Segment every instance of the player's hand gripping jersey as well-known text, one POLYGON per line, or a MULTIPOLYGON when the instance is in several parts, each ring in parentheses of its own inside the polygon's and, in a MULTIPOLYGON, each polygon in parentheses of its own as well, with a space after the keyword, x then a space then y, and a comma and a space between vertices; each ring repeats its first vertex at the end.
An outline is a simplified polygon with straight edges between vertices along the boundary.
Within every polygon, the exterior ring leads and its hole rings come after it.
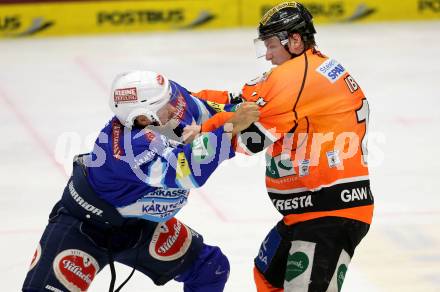
MULTIPOLYGON (((285 223, 289 225, 299 222, 326 216, 346 217, 371 224, 373 209, 373 199, 370 189, 366 156, 367 127, 369 110, 367 101, 361 89, 354 79, 340 63, 311 49, 301 56, 290 60, 244 86, 242 90, 242 97, 247 101, 253 101, 261 106, 260 122, 255 123, 238 137, 238 143, 249 155, 266 149, 267 162, 266 179, 267 190, 275 208, 283 215, 285 223), (291 72, 302 72, 305 74, 291 74, 291 72)), ((205 90, 193 95, 219 103, 230 102, 230 94, 225 91, 215 91, 205 90)))
MULTIPOLYGON (((184 145, 177 141, 168 138, 151 129, 134 129, 130 130, 122 126, 115 116, 102 131, 97 140, 88 165, 96 167, 88 167, 88 179, 94 191, 104 200, 117 208, 124 217, 139 217, 152 221, 161 222, 170 219, 186 204, 190 188, 200 187, 204 183, 222 161, 234 156, 229 137, 222 126, 224 119, 220 122, 216 121, 221 115, 207 122, 206 127, 217 129, 198 137, 190 144, 184 145)), ((185 126, 190 124, 194 121, 200 124, 218 112, 235 110, 234 105, 221 105, 197 99, 190 95, 188 91, 176 83, 171 81, 173 92, 172 103, 177 109, 176 120, 180 123, 174 131, 177 140, 185 126)))

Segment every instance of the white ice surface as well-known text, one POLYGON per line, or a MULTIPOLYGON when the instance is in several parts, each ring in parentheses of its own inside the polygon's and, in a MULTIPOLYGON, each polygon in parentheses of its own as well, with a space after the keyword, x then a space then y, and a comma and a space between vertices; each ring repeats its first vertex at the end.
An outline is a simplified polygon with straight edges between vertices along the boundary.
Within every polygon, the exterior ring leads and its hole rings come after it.
MULTIPOLYGON (((158 71, 194 90, 205 88, 236 89, 266 68, 264 63, 255 61, 252 43, 254 30, 225 30, 221 31, 189 32, 44 39, 0 40, 0 150, 2 154, 0 166, 0 265, 1 291, 19 291, 30 261, 52 206, 59 199, 70 169, 70 160, 74 153, 88 151, 96 133, 111 116, 106 102, 110 84, 115 74, 132 69, 148 69, 158 71)), ((374 222, 368 235, 358 248, 347 275, 343 291, 369 292, 440 291, 440 219, 439 192, 440 160, 436 152, 440 144, 440 84, 440 22, 357 25, 337 25, 318 27, 317 40, 323 52, 341 61, 360 84, 370 101, 371 113, 370 140, 371 181, 376 204, 374 222)), ((231 275, 225 291, 255 291, 252 276, 253 259, 264 236, 280 218, 267 197, 264 184, 264 163, 261 156, 250 158, 238 157, 222 166, 202 189, 193 192, 187 205, 177 217, 204 235, 206 243, 220 245, 229 258, 232 266, 231 275)), ((181 284, 170 283, 163 287, 155 287, 148 278, 137 272, 123 291, 181 291, 181 284)), ((105 268, 92 284, 90 291, 107 291, 110 277, 109 269, 105 268)), ((119 283, 131 270, 117 264, 119 283)))

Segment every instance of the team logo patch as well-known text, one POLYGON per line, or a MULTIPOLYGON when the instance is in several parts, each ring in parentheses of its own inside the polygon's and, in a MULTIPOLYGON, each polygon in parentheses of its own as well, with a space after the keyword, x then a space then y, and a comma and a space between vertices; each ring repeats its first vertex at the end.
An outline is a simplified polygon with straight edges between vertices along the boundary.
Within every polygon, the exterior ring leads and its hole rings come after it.
POLYGON ((156 134, 152 131, 148 129, 146 129, 145 132, 145 136, 147 140, 147 141, 151 142, 152 141, 156 138, 156 134))
POLYGON ((158 224, 155 230, 150 243, 149 248, 150 255, 154 258, 163 261, 171 261, 179 258, 183 256, 187 251, 191 243, 192 239, 191 232, 189 228, 175 218, 173 218, 165 222, 158 224))
POLYGON ((185 99, 179 91, 177 98, 171 103, 175 106, 176 110, 176 111, 173 118, 174 120, 181 121, 183 118, 185 114, 187 106, 185 99))
POLYGON ((116 104, 123 103, 132 103, 137 101, 137 92, 136 88, 125 88, 121 89, 116 89, 114 92, 114 101, 116 104))
POLYGON ((69 249, 63 251, 57 255, 53 263, 53 268, 57 279, 70 291, 87 291, 91 283, 99 270, 98 262, 88 254, 80 250, 74 249, 69 249))
POLYGON ((225 105, 210 101, 206 101, 209 106, 218 113, 219 112, 221 112, 225 111, 225 105))
POLYGON ((344 250, 343 249, 336 265, 337 268, 335 270, 331 280, 329 284, 327 292, 328 291, 336 291, 340 292, 342 288, 350 261, 351 259, 348 253, 344 250))
POLYGON ((292 162, 289 155, 283 154, 279 155, 275 157, 271 157, 271 156, 266 154, 266 176, 277 179, 279 178, 296 175, 296 173, 292 162))
POLYGON ((340 157, 339 154, 339 150, 333 150, 335 151, 330 151, 326 152, 326 153, 328 164, 330 168, 334 168, 340 165, 341 163, 340 157))
POLYGON ((341 264, 338 268, 337 273, 337 281, 338 291, 341 291, 342 286, 345 279, 345 277, 347 270, 347 266, 345 264, 341 264))
POLYGON ((191 144, 192 151, 193 153, 193 157, 196 161, 200 162, 206 159, 211 157, 215 154, 215 150, 212 147, 210 143, 208 134, 206 134, 196 138, 191 144))
POLYGON ((299 169, 299 175, 300 177, 307 176, 310 174, 309 167, 310 169, 310 160, 303 160, 300 162, 299 169))
POLYGON ((291 242, 291 246, 289 252, 286 267, 284 286, 285 291, 298 291, 303 290, 304 287, 308 287, 310 283, 315 251, 316 243, 296 240, 291 242))
POLYGON ((41 247, 40 243, 39 243, 36 250, 35 251, 33 256, 32 259, 31 263, 29 267, 29 270, 33 269, 37 264, 41 256, 41 247))
POLYGON ((120 144, 123 128, 122 130, 122 125, 117 121, 116 120, 112 122, 112 141, 113 151, 113 155, 116 159, 120 159, 120 157, 124 155, 124 151, 123 150, 120 146, 120 144))
POLYGON ((337 61, 333 59, 329 59, 319 66, 316 70, 319 73, 325 77, 332 83, 334 83, 342 77, 346 72, 345 68, 337 61))
POLYGON ((301 252, 296 252, 288 256, 286 271, 286 281, 290 281, 295 278, 304 273, 307 269, 309 265, 309 261, 308 257, 305 253, 301 252))
POLYGON ((187 177, 191 174, 191 171, 189 167, 189 163, 185 156, 186 155, 182 152, 180 152, 177 157, 176 174, 176 178, 179 180, 181 180, 187 177))

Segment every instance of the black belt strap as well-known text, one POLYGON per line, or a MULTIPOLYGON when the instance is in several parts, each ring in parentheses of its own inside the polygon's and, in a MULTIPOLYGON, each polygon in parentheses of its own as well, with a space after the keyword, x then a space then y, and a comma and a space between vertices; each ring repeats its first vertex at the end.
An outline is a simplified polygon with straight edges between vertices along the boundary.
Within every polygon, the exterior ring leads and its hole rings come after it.
POLYGON ((87 222, 106 228, 122 226, 126 220, 116 209, 116 208, 98 197, 87 181, 86 172, 87 171, 85 167, 80 161, 76 160, 73 164, 73 170, 72 175, 63 193, 61 201, 66 208, 72 215, 85 222, 87 222))

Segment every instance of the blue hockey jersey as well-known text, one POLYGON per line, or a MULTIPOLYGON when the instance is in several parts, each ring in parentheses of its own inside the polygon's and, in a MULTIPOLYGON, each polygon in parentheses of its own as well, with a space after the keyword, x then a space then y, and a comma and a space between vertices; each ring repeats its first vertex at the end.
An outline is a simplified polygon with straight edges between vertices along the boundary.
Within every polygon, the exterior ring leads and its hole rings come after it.
MULTIPOLYGON (((123 127, 115 116, 104 128, 95 143, 94 148, 87 163, 89 183, 100 198, 116 207, 121 214, 126 217, 138 217, 157 222, 165 221, 172 217, 186 204, 190 188, 196 188, 202 186, 221 162, 236 155, 232 148, 230 139, 222 127, 198 137, 190 144, 185 145, 148 128, 142 129, 130 129, 123 127)), ((193 97, 187 90, 176 83, 171 81, 173 93, 172 102, 177 109, 176 118, 180 123, 174 131, 179 136, 186 125, 190 124, 194 121, 199 124, 214 115, 219 110, 206 102, 193 97)))

